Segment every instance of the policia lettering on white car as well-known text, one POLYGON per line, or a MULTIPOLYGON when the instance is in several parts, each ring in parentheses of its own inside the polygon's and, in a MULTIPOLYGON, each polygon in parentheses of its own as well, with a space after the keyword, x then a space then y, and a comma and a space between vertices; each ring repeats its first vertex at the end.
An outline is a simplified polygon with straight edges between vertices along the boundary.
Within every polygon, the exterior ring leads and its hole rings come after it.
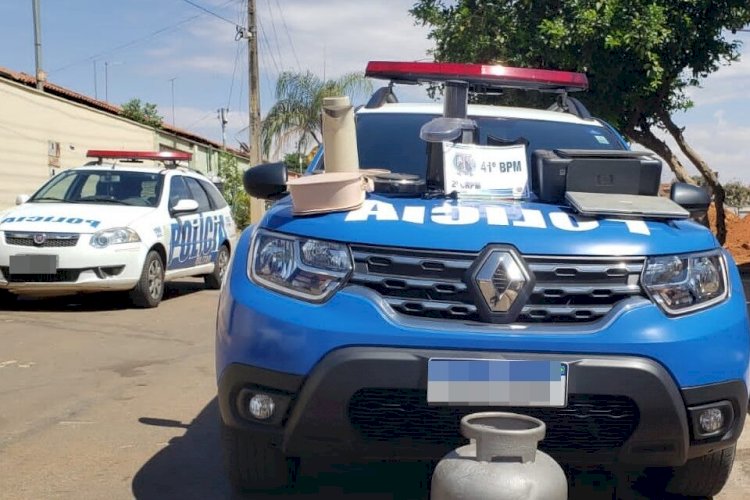
POLYGON ((190 267, 209 263, 214 261, 216 253, 222 244, 227 238, 224 216, 220 214, 206 216, 200 215, 181 221, 171 223, 170 260, 168 265, 170 269, 190 267))
POLYGON ((53 216, 46 216, 41 215, 37 216, 30 216, 8 217, 2 219, 0 223, 29 222, 47 222, 56 223, 79 224, 88 224, 90 227, 95 228, 100 224, 100 220, 84 219, 75 217, 53 216))

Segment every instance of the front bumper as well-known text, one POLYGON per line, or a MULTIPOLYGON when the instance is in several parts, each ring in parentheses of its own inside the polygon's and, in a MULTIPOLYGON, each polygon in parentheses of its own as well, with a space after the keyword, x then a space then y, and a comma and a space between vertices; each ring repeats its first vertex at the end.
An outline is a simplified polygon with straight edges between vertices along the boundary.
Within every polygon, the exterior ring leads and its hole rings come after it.
POLYGON ((96 249, 88 245, 89 235, 82 234, 76 246, 56 248, 13 245, 7 244, 0 245, 0 288, 19 294, 52 295, 67 293, 115 290, 128 290, 133 288, 140 277, 146 250, 142 244, 136 243, 117 245, 104 249, 96 249), (56 255, 58 260, 57 273, 53 275, 27 275, 11 276, 9 272, 10 259, 11 255, 56 255))
POLYGON ((227 425, 247 429, 264 436, 291 457, 326 454, 367 458, 436 459, 465 441, 458 432, 461 415, 490 409, 474 407, 465 408, 428 406, 426 402, 427 360, 431 357, 445 357, 513 359, 551 359, 569 362, 569 405, 564 409, 519 408, 509 410, 535 415, 547 423, 547 437, 539 446, 564 463, 615 463, 662 466, 681 465, 687 460, 735 444, 742 430, 748 403, 746 384, 738 380, 679 390, 668 372, 656 362, 643 358, 619 356, 551 355, 363 347, 338 349, 326 356, 306 378, 238 364, 229 365, 219 380, 219 402, 222 418, 227 425), (732 423, 721 435, 701 440, 695 438, 686 408, 725 400, 731 404, 734 416, 732 423), (268 424, 255 420, 244 410, 246 400, 255 392, 269 393, 277 399, 277 412, 268 424))

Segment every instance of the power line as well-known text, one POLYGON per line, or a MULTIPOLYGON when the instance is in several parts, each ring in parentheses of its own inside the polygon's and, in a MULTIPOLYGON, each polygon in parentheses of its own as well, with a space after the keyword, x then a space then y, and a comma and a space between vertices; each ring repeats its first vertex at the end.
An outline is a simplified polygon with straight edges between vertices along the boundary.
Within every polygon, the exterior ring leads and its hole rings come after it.
POLYGON ((302 68, 296 52, 295 47, 291 38, 290 33, 285 20, 285 16, 279 0, 276 0, 276 4, 279 11, 280 15, 292 52, 300 73, 302 72, 302 68))
POLYGON ((268 8, 269 15, 271 22, 273 32, 276 45, 277 53, 279 57, 279 62, 281 67, 285 69, 283 58, 280 49, 280 44, 277 31, 273 13, 270 2, 270 0, 265 0, 268 8))
POLYGON ((153 32, 150 34, 140 38, 135 39, 110 49, 65 65, 55 69, 51 70, 51 72, 58 72, 63 71, 71 67, 97 59, 103 56, 141 43, 167 31, 171 30, 181 25, 194 20, 202 15, 197 15, 153 32))
POLYGON ((198 4, 190 0, 182 0, 185 2, 211 15, 228 23, 238 27, 243 27, 236 23, 198 4))
POLYGON ((281 73, 280 67, 276 60, 276 59, 272 51, 264 28, 262 24, 258 18, 258 24, 261 29, 262 38, 261 39, 265 44, 268 53, 275 67, 278 75, 281 73))
MULTIPOLYGON (((237 109, 244 109, 248 106, 243 106, 243 96, 247 82, 247 79, 242 78, 240 81, 240 86, 238 100, 238 104, 237 109)), ((244 124, 249 123, 249 117, 247 114, 241 113, 241 123, 244 124)), ((242 68, 245 74, 247 72, 247 63, 246 65, 247 58, 243 58, 243 63, 242 68)), ((245 44, 240 45, 242 49, 240 55, 243 56, 247 48, 245 44)))
POLYGON ((233 91, 235 81, 238 62, 241 48, 245 43, 237 42, 236 52, 235 55, 234 64, 228 99, 227 104, 228 109, 231 102, 233 91))
MULTIPOLYGON (((270 66, 268 63, 268 52, 264 50, 261 50, 259 55, 260 59, 264 66, 269 67, 270 70, 270 66)), ((270 71, 264 71, 263 76, 266 82, 268 89, 272 89, 276 87, 271 80, 269 75, 270 71)), ((277 80, 279 75, 278 72, 278 67, 277 70, 277 80)), ((263 40, 261 37, 261 43, 263 40)))
MULTIPOLYGON (((205 14, 198 14, 162 28, 142 37, 137 38, 120 45, 85 58, 80 59, 57 68, 49 71, 50 73, 63 71, 72 67, 91 61, 120 50, 133 46, 151 39, 159 35, 172 30, 182 25, 193 21, 203 16, 205 14)), ((224 7, 235 0, 229 0, 220 6, 224 7)))
POLYGON ((195 125, 201 122, 206 120, 206 119, 214 114, 214 111, 211 111, 206 114, 185 127, 185 129, 189 129, 193 127, 195 125))

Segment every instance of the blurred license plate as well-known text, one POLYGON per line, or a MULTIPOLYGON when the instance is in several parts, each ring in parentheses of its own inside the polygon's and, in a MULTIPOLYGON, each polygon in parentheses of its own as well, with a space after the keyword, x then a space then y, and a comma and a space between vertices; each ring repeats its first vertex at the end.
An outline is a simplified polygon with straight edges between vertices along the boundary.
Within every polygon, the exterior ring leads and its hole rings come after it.
POLYGON ((11 255, 9 269, 11 275, 38 274, 57 274, 57 256, 53 255, 11 255))
POLYGON ((563 407, 567 405, 567 383, 568 367, 566 363, 555 361, 500 360, 474 359, 447 359, 436 358, 428 360, 427 404, 467 406, 494 406, 523 407, 527 406, 550 407, 563 407))

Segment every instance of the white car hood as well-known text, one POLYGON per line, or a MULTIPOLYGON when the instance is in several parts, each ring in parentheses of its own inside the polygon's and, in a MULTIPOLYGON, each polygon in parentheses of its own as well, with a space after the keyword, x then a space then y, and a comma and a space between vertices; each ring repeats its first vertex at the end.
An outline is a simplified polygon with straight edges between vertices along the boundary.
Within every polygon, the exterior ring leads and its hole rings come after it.
POLYGON ((157 210, 153 207, 142 207, 102 204, 51 203, 42 202, 38 203, 27 203, 6 211, 0 214, 0 231, 72 232, 77 233, 93 233, 103 229, 128 226, 135 220, 157 210))

